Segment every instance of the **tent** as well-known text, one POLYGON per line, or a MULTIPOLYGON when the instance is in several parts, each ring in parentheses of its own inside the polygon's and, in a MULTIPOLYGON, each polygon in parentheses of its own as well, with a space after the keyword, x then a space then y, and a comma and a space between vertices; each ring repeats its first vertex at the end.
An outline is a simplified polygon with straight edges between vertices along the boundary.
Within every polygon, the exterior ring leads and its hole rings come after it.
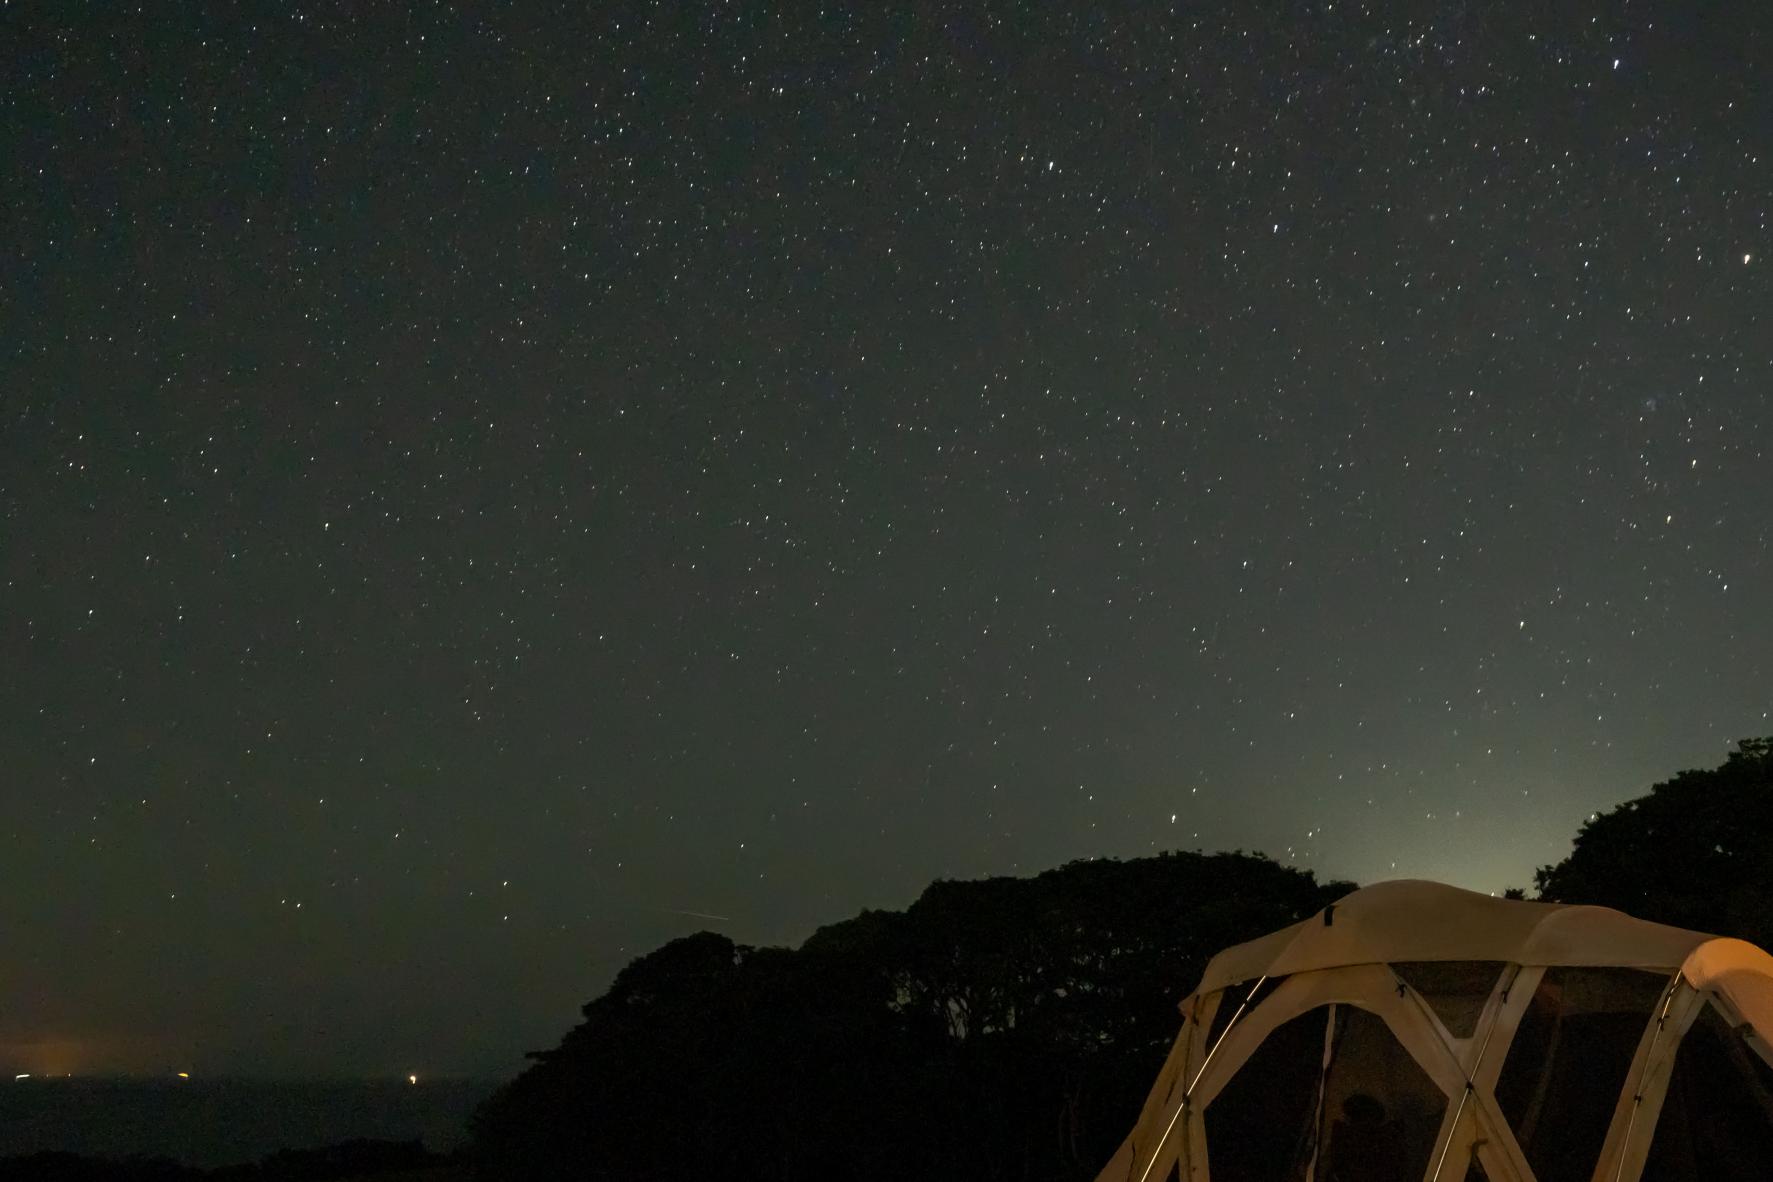
POLYGON ((1609 909, 1503 900, 1430 882, 1396 880, 1361 889, 1298 924, 1219 953, 1182 1007, 1183 1026, 1133 1129, 1097 1182, 1765 1182, 1773 1178, 1773 957, 1750 944, 1641 921, 1609 909))

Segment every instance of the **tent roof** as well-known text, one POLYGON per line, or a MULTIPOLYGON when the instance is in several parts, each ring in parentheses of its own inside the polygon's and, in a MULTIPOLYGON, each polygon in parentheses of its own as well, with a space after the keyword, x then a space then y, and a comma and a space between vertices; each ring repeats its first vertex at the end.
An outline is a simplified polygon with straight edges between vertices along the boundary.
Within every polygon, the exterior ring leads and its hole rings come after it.
POLYGON ((1394 880, 1358 889, 1307 920, 1221 952, 1209 963, 1195 994, 1207 994, 1244 981, 1352 965, 1417 961, 1494 961, 1539 966, 1622 967, 1681 974, 1694 989, 1723 997, 1767 1040, 1773 1043, 1773 956, 1749 943, 1640 920, 1608 908, 1507 900, 1424 880, 1394 880))
POLYGON ((1196 991, 1200 995, 1255 978, 1366 963, 1486 960, 1545 966, 1568 965, 1626 967, 1673 972, 1712 936, 1640 920, 1607 908, 1506 900, 1429 881, 1395 880, 1364 887, 1300 923, 1221 952, 1210 962, 1196 991))
MULTIPOLYGON (((1481 1072, 1492 1034, 1501 1033, 1494 1054, 1511 1055, 1523 1015, 1542 1000, 1540 968, 1640 969, 1662 975, 1658 1016, 1640 1040, 1622 1093, 1598 1113, 1613 1116, 1606 1140, 1596 1145, 1595 1175, 1637 1177, 1652 1146, 1651 1132, 1690 1024, 1713 1006, 1758 1057, 1773 1065, 1773 956, 1749 943, 1639 920, 1610 909, 1500 899, 1432 882, 1403 880, 1381 883, 1352 892, 1305 921, 1223 951, 1209 963, 1195 994, 1183 1001, 1184 1025, 1134 1127, 1097 1182, 1123 1182, 1159 1167, 1161 1177, 1189 1176, 1214 1135, 1205 1113, 1281 1024, 1328 1005, 1350 1005, 1376 1015, 1444 1097, 1478 1097, 1473 1120, 1460 1122, 1466 1099, 1438 1134, 1438 1162, 1456 1161, 1455 1176, 1465 1176, 1467 1161, 1482 1161, 1492 1177, 1533 1177, 1494 1094, 1500 1062, 1481 1072), (1427 1006, 1406 1004, 1406 982, 1373 967, 1423 961, 1484 961, 1521 966, 1526 974, 1495 973, 1484 1005, 1491 1018, 1480 1040, 1475 1027, 1455 1038, 1427 1006), (1216 1035, 1190 1037, 1190 1024, 1205 1017, 1191 1001, 1261 977, 1287 978, 1236 1032, 1240 1004, 1216 1035), (1634 1126, 1640 1101, 1649 1103, 1650 1120, 1634 1126), (1674 1037, 1658 1039, 1670 1021, 1674 1037), (1523 975, 1529 987, 1513 989, 1523 975)), ((1368 1083, 1395 1074, 1381 1056, 1351 1068, 1368 1083)), ((1270 1080, 1252 1084, 1257 1108, 1270 1104, 1270 1080)), ((1227 994, 1213 1016, 1245 998, 1242 988, 1227 994)), ((1306 1069, 1318 1071, 1316 1045, 1307 1047, 1306 1069)), ((1334 1049, 1326 1040, 1321 1070, 1328 1072, 1334 1049)), ((1317 1091, 1318 1103, 1327 1103, 1328 1074, 1317 1091)), ((1317 1029, 1335 1031, 1334 1018, 1317 1029)), ((1243 1117, 1230 1126, 1244 1131, 1243 1117)))

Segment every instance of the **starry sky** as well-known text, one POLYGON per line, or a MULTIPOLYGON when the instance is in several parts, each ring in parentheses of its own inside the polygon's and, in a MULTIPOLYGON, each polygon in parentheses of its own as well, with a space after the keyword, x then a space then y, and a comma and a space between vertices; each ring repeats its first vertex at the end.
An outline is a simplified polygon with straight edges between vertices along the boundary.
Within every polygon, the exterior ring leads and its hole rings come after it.
POLYGON ((0 22, 0 745, 0 1068, 331 1075, 515 1071, 633 956, 705 926, 748 942, 792 942, 865 906, 904 907, 931 878, 1031 873, 1076 858, 1245 847, 1338 878, 1432 877, 1497 890, 1562 856, 1582 819, 1772 727, 1773 19, 1753 3, 774 4, 701 2, 579 5, 9 5, 0 22))

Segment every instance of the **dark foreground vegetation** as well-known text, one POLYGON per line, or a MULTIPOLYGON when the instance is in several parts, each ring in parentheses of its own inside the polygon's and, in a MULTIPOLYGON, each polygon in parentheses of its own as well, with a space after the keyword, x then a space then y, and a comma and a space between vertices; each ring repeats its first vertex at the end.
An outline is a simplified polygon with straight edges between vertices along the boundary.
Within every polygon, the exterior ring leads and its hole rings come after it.
POLYGON ((464 1160, 431 1153, 418 1141, 403 1142, 359 1140, 316 1149, 279 1151, 255 1163, 205 1170, 162 1159, 137 1157, 119 1161, 95 1159, 68 1153, 42 1153, 0 1159, 0 1182, 292 1182, 355 1182, 360 1179, 381 1182, 465 1182, 474 1175, 464 1160))
MULTIPOLYGON (((1254 856, 1175 854, 1134 861, 1077 863, 1030 879, 935 883, 906 913, 868 913, 817 932, 800 950, 746 948, 708 932, 676 941, 631 964, 564 1040, 482 1107, 475 1125, 478 1163, 489 1179, 606 1178, 643 1182, 704 1176, 794 1180, 956 1179, 1089 1180, 1125 1133, 1177 1028, 1175 1004, 1213 953, 1309 914, 1348 889, 1254 856)), ((1773 740, 1746 741, 1719 769, 1686 772, 1583 826, 1568 858, 1536 875, 1542 899, 1610 905, 1646 918, 1773 944, 1773 740)))
POLYGON ((1254 856, 1174 854, 1133 861, 1080 862, 1030 878, 935 883, 904 913, 870 912, 816 932, 799 950, 745 947, 710 932, 679 939, 628 965, 604 996, 584 1007, 585 1021, 482 1108, 475 1126, 481 1167, 496 1179, 616 1178, 639 1182, 704 1176, 781 1179, 1069 1179, 1089 1176, 1117 1143, 1175 1032, 1179 987, 1224 945, 1305 917, 1348 889, 1254 856))
MULTIPOLYGON (((430 1155, 419 1144, 360 1143, 206 1173, 156 1161, 106 1165, 58 1154, 0 1163, 0 1176, 70 1182, 158 1179, 167 1182, 288 1182, 610 1179, 639 1182, 703 1178, 871 1182, 888 1179, 1080 1182, 1092 1178, 1126 1131, 1177 1028, 1176 1002, 1215 952, 1308 915, 1352 888, 1248 854, 1171 854, 1125 862, 1080 862, 1030 878, 935 883, 905 912, 869 912, 818 931, 798 950, 746 947, 709 932, 679 939, 631 963, 567 1035, 479 1109, 471 1164, 430 1155)), ((1720 768, 1686 772, 1582 826, 1569 857, 1535 875, 1541 899, 1609 905, 1652 920, 1773 944, 1773 740, 1746 741, 1720 768)))
POLYGON ((1569 857, 1536 873, 1537 896, 1548 901, 1599 904, 1662 923, 1741 938, 1773 951, 1773 737, 1742 742, 1721 768, 1685 772, 1583 825, 1569 857))

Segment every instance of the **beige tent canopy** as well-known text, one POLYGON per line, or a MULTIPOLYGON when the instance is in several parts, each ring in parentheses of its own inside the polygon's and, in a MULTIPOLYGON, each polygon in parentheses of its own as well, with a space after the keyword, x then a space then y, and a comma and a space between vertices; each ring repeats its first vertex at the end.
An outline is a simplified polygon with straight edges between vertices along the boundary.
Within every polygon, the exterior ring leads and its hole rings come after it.
POLYGON ((1184 1024, 1134 1127, 1097 1182, 1768 1182, 1773 1179, 1773 957, 1747 943, 1644 922, 1608 909, 1502 900, 1430 882, 1398 881, 1362 888, 1306 921, 1218 954, 1182 1007, 1184 1024))

